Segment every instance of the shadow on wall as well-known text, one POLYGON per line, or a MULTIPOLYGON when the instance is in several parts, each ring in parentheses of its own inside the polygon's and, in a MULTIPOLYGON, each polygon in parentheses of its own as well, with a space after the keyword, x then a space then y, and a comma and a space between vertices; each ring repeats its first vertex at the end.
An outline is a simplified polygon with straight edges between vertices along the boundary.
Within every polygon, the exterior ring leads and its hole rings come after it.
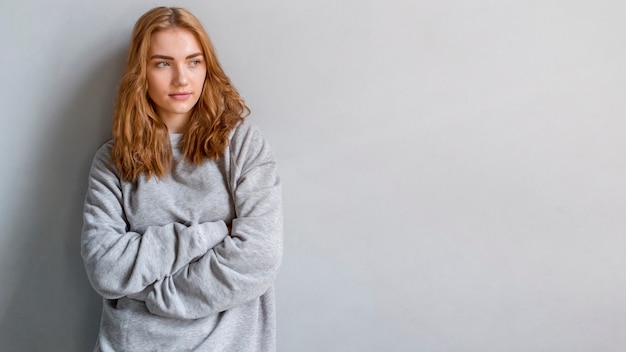
MULTIPOLYGON (((72 87, 52 81, 53 89, 63 89, 67 91, 68 101, 52 104, 60 107, 59 111, 51 111, 52 117, 41 120, 53 121, 52 128, 44 132, 43 137, 39 141, 39 155, 30 156, 35 165, 36 175, 26 175, 33 183, 31 191, 15 209, 17 215, 8 227, 14 230, 13 239, 22 241, 20 253, 14 254, 17 259, 12 268, 3 269, 13 271, 18 283, 0 324, 0 338, 3 350, 14 351, 93 351, 99 326, 101 310, 101 299, 92 289, 88 281, 80 254, 80 237, 82 225, 82 210, 91 160, 96 150, 110 135, 110 126, 114 94, 123 67, 126 49, 120 47, 95 56, 102 60, 96 62, 82 80, 75 77, 66 81, 78 83, 72 87)), ((42 102, 50 98, 42 97, 42 102)))

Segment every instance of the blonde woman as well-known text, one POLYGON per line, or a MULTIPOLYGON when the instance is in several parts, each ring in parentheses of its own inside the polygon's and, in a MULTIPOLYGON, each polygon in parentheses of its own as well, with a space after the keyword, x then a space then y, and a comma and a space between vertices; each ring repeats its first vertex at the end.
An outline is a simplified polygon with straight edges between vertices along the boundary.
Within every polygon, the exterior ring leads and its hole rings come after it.
POLYGON ((275 301, 273 285, 282 259, 282 222, 281 185, 272 151, 260 132, 245 116, 250 112, 218 62, 211 41, 197 18, 184 9, 160 7, 146 12, 135 25, 124 71, 115 102, 112 138, 99 149, 93 161, 85 203, 81 250, 89 280, 94 288, 103 298, 103 312, 95 351, 275 351, 275 301))

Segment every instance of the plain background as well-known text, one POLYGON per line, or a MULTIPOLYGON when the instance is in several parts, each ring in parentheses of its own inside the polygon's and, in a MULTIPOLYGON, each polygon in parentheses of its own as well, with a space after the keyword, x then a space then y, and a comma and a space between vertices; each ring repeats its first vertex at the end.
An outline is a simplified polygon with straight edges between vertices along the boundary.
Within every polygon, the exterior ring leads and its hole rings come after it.
MULTIPOLYGON (((626 2, 619 0, 575 1, 557 0, 336 1, 314 0, 228 1, 167 2, 190 9, 199 17, 212 37, 225 70, 248 103, 256 120, 276 152, 284 182, 286 241, 284 264, 277 283, 279 351, 624 351, 626 347, 626 42, 626 2)), ((0 7, 0 116, 3 122, 0 134, 0 345, 3 351, 88 351, 94 346, 102 302, 89 286, 79 253, 83 200, 91 157, 109 134, 113 96, 120 76, 132 26, 141 13, 162 2, 139 0, 84 1, 68 0, 3 1, 0 7)))

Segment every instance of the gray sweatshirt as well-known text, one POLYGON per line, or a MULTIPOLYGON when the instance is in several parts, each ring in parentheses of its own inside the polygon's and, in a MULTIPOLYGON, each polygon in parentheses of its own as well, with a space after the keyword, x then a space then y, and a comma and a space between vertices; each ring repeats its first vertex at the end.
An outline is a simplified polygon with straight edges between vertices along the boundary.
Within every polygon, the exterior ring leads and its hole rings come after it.
POLYGON ((82 233, 81 252, 89 279, 95 290, 104 298, 101 324, 95 351, 275 351, 275 301, 273 285, 282 259, 282 209, 280 180, 272 151, 260 132, 251 122, 246 120, 233 131, 228 148, 218 161, 207 160, 199 166, 188 163, 177 146, 183 135, 170 135, 173 148, 172 174, 163 179, 141 177, 134 184, 124 181, 110 160, 111 140, 98 150, 92 165, 84 208, 84 225, 82 233), (233 226, 230 236, 226 224, 233 226))

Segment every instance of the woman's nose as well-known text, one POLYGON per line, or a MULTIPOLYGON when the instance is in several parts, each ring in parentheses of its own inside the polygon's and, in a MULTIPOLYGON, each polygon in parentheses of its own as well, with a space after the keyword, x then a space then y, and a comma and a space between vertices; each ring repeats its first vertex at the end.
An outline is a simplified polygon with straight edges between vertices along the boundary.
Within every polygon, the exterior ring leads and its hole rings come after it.
POLYGON ((177 85, 184 85, 188 84, 187 74, 186 73, 184 68, 179 67, 175 70, 174 77, 174 84, 177 85))

